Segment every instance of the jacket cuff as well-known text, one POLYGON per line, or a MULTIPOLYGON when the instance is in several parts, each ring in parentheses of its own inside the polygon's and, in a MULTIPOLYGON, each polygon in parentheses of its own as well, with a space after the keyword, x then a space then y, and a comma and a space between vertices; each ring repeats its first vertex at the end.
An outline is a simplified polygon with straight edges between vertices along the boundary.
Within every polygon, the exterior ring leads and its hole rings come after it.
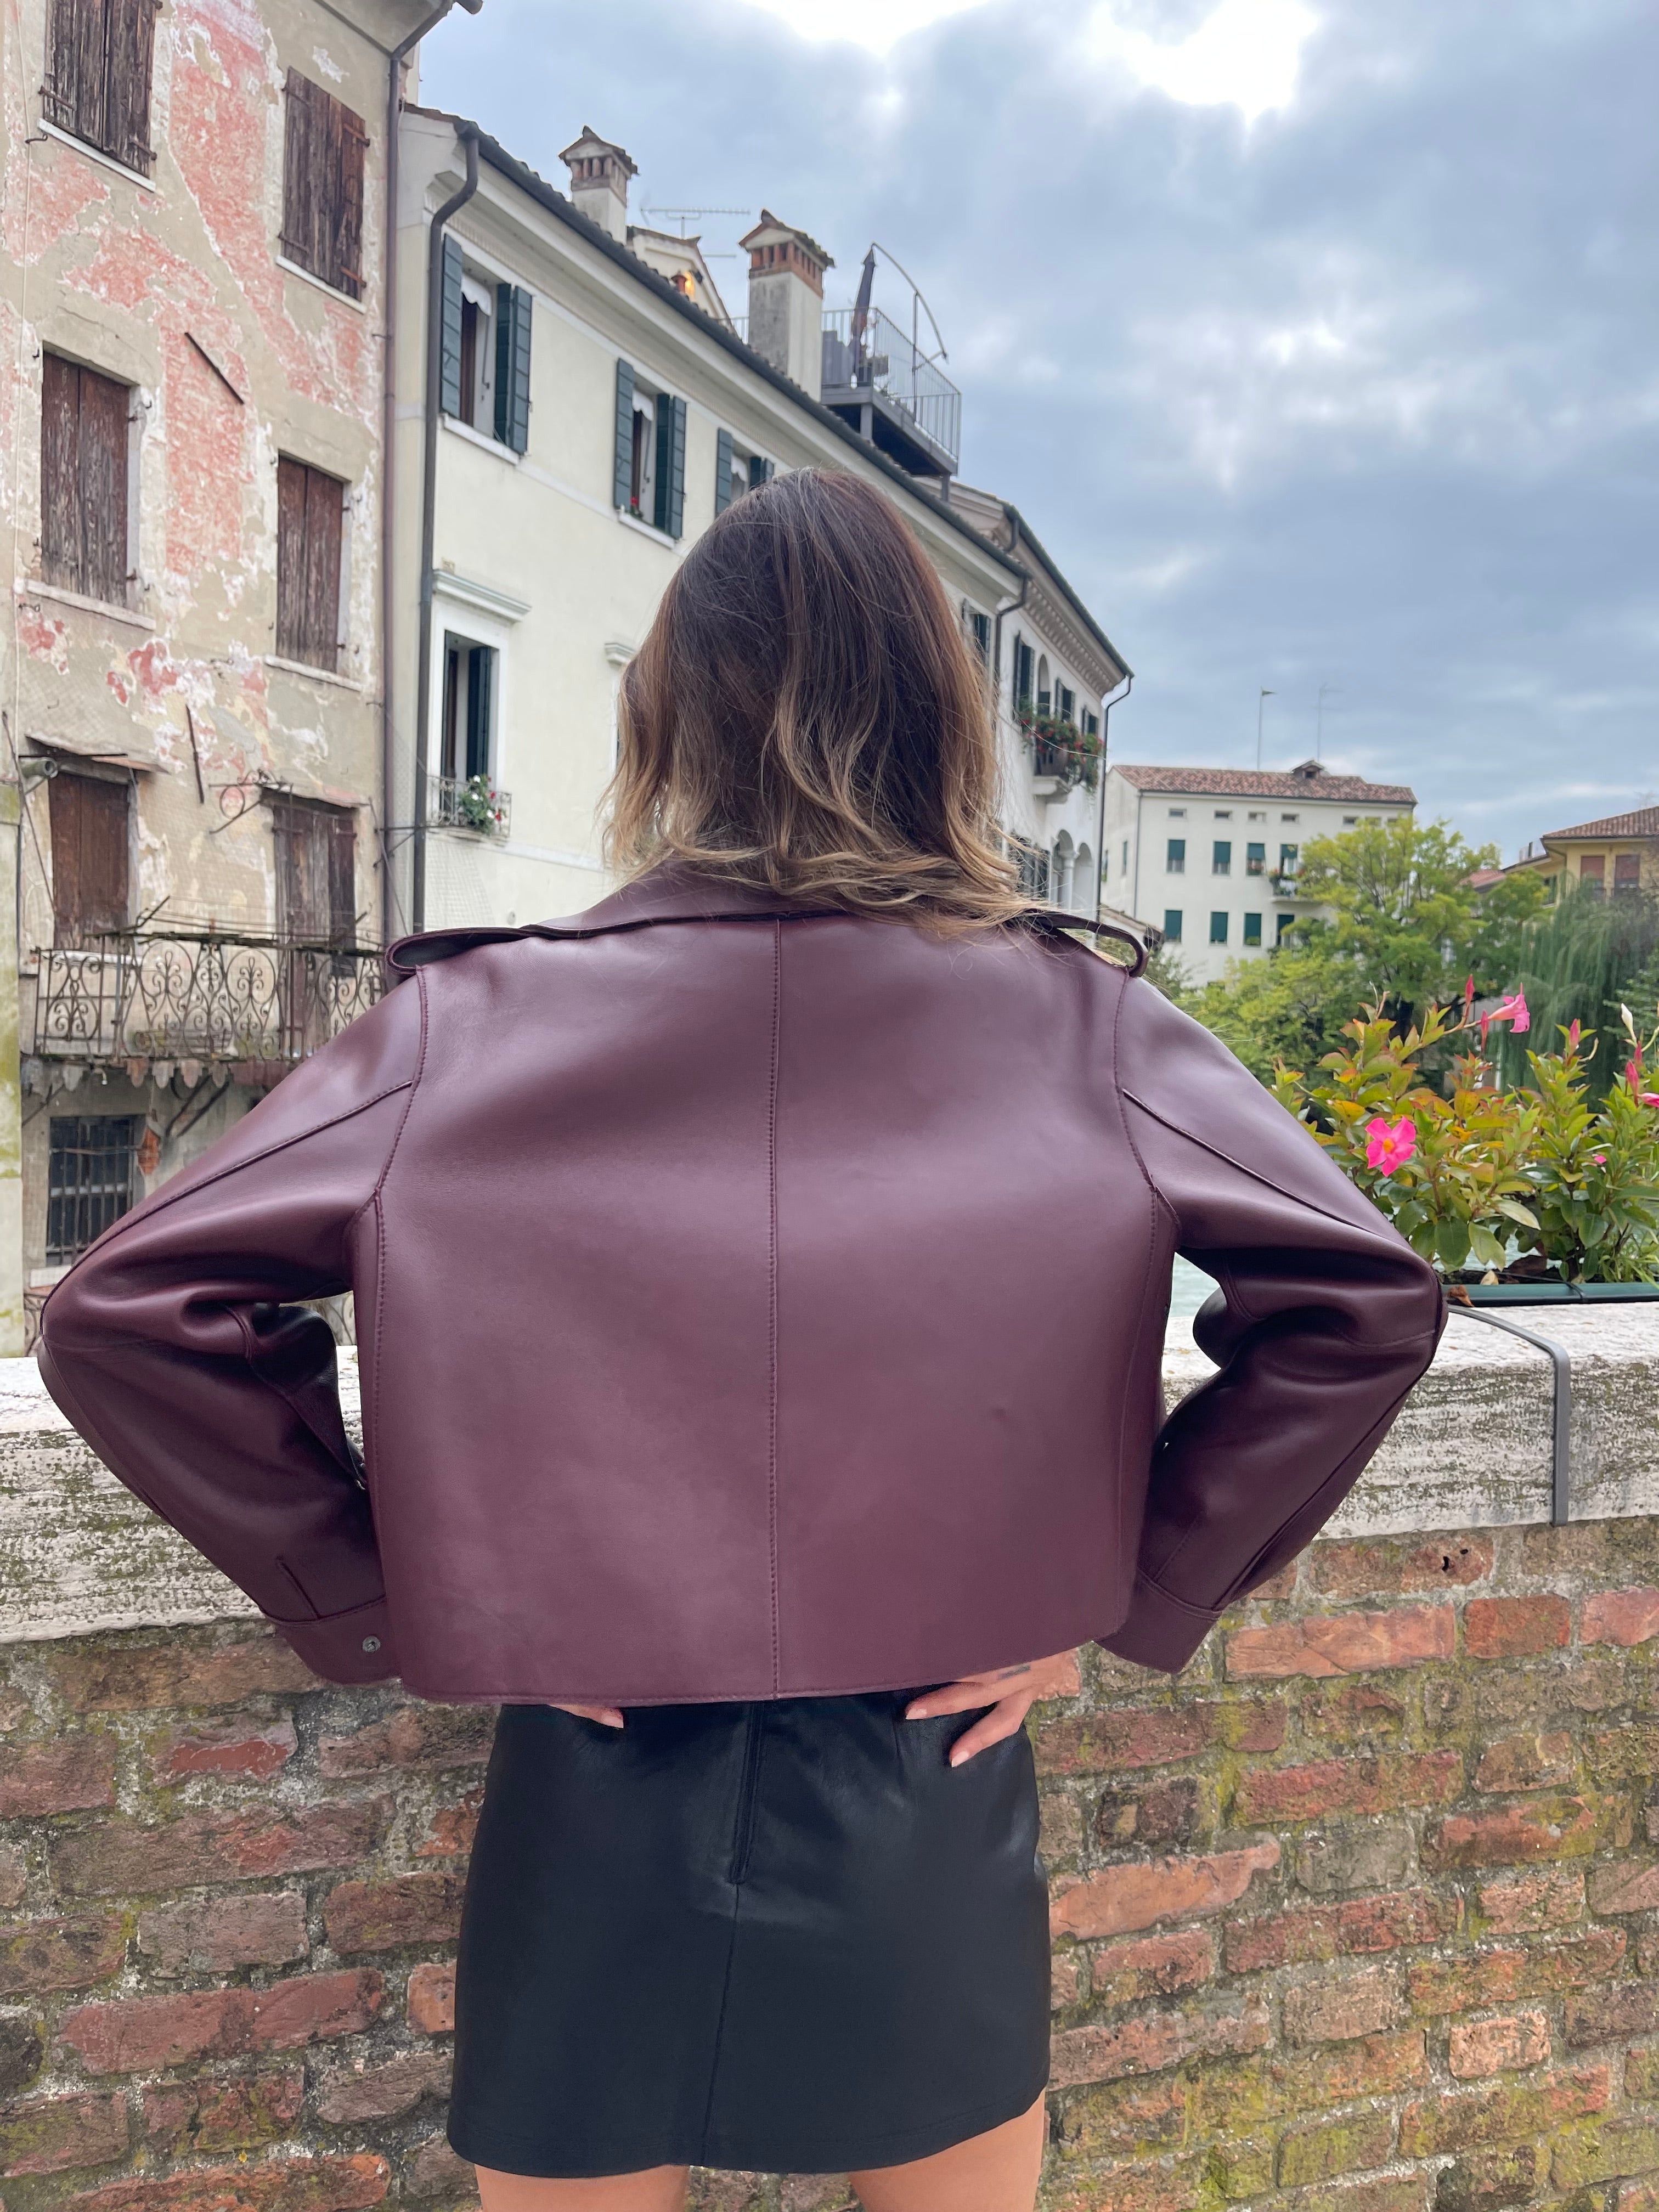
POLYGON ((1141 1575, 1137 1576, 1128 1613, 1118 1629, 1095 1639, 1103 1648, 1132 1662, 1173 1674, 1180 1672, 1195 1653, 1223 1611, 1202 1609, 1175 1597, 1141 1575))
POLYGON ((271 1624, 313 1674, 340 1685, 363 1685, 395 1678, 400 1671, 385 1597, 341 1613, 317 1620, 296 1621, 272 1620, 271 1624))

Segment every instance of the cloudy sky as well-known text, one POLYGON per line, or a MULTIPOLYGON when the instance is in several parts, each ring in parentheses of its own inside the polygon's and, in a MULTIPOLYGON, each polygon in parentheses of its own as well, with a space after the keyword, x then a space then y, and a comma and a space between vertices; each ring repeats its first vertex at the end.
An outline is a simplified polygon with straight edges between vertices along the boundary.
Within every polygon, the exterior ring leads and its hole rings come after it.
MULTIPOLYGON (((1414 786, 1425 808, 1511 854, 1538 832, 1659 799, 1659 13, 1638 0, 489 0, 477 19, 458 14, 428 45, 422 95, 471 115, 561 185, 557 152, 586 123, 625 144, 640 166, 633 207, 774 210, 830 249, 830 304, 849 300, 872 237, 908 264, 936 311, 964 398, 963 476, 1016 501, 1138 673, 1110 731, 1117 758, 1250 766, 1263 685, 1267 763, 1288 766, 1314 751, 1321 686, 1327 763, 1414 786)), ((745 219, 719 214, 700 222, 707 246, 730 250, 745 219)), ((714 262, 731 306, 744 309, 742 262, 714 262)))

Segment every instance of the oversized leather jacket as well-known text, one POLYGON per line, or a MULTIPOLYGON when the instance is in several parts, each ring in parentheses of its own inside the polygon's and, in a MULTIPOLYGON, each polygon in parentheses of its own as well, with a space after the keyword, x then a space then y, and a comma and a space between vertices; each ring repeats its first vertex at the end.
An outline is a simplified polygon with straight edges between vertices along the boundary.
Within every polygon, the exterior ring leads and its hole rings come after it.
POLYGON ((799 912, 664 869, 569 924, 416 939, 393 957, 406 981, 295 1072, 190 1169, 113 1226, 55 1289, 45 1310, 40 1367, 56 1401, 119 1478, 243 1588, 314 1668, 340 1682, 392 1676, 436 1700, 666 1702, 909 1687, 1097 1640, 1135 1661, 1178 1670, 1223 1608, 1294 1555, 1342 1499, 1431 1358, 1443 1318, 1436 1279, 1316 1144, 1205 1030, 1076 939, 1017 927, 944 940, 910 926, 799 912), (1176 1250, 1217 1279, 1195 1332, 1220 1371, 1164 1420, 1159 1363, 1176 1250), (330 1328, 302 1300, 354 1291, 363 1391, 364 1464, 343 1429, 330 1328))

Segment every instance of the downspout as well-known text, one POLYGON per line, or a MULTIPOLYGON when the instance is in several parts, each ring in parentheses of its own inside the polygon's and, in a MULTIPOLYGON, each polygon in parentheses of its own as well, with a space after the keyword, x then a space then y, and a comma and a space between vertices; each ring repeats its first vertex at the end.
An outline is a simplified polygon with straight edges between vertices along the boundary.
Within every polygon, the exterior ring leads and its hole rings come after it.
MULTIPOLYGON (((1018 593, 999 605, 994 617, 992 660, 994 684, 994 720, 1000 717, 1001 642, 1003 621, 1006 614, 1018 611, 1026 604, 1031 580, 1029 569, 1022 574, 1018 593)), ((1007 551, 1017 559, 1018 532, 1012 512, 1005 502, 1003 508, 1008 537, 1007 551)), ((1011 707, 1018 704, 1011 699, 1011 707)))
POLYGON ((465 149, 466 173, 465 183, 434 212, 429 228, 427 308, 427 347, 424 398, 422 491, 414 808, 412 814, 411 927, 417 932, 425 927, 427 825, 427 789, 431 702, 431 659, 437 458, 441 374, 443 232, 451 217, 476 194, 479 181, 479 134, 476 125, 460 125, 456 137, 465 149))
MULTIPOLYGON (((382 943, 391 943, 397 932, 389 824, 395 818, 393 697, 395 597, 393 586, 395 556, 394 494, 396 483, 397 389, 398 192, 403 69, 408 55, 453 9, 458 0, 442 0, 390 52, 386 121, 386 236, 384 289, 386 323, 383 400, 381 597, 381 668, 382 696, 380 835, 382 943)), ((471 13, 477 14, 483 0, 459 0, 471 13)))
MULTIPOLYGON (((1109 717, 1112 707, 1128 696, 1133 687, 1133 675, 1130 671, 1121 689, 1102 702, 1102 753, 1100 757, 1100 800, 1097 849, 1096 900, 1095 920, 1100 921, 1103 904, 1102 887, 1107 863, 1104 839, 1107 777, 1109 747, 1109 717)), ((1137 890, 1139 866, 1139 824, 1137 821, 1137 890)))

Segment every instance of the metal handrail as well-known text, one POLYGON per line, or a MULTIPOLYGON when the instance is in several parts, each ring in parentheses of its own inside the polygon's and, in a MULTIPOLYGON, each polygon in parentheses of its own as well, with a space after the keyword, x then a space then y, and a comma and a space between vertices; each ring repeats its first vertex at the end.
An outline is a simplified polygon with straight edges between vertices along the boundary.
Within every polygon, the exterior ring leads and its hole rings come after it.
POLYGON ((1449 1303, 1447 1311, 1476 1320, 1509 1333, 1547 1354, 1553 1368, 1553 1421, 1551 1522, 1556 1526, 1568 1525, 1571 1517, 1571 1443, 1572 1391, 1570 1355, 1563 1346, 1486 1308, 1457 1302, 1449 1303))

